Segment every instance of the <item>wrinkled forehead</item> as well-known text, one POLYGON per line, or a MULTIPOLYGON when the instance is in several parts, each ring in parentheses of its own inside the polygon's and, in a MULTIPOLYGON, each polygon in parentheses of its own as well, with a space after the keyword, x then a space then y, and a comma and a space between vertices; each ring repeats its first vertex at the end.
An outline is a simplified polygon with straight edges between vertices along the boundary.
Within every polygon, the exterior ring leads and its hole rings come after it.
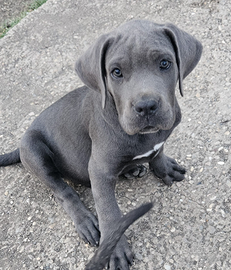
POLYGON ((133 58, 135 57, 137 61, 144 59, 159 57, 159 55, 170 55, 170 57, 175 57, 174 49, 171 42, 170 38, 164 32, 163 28, 159 27, 140 27, 129 25, 125 25, 117 29, 117 31, 113 32, 114 38, 113 42, 109 48, 107 54, 107 58, 110 62, 122 60, 126 58, 133 58))

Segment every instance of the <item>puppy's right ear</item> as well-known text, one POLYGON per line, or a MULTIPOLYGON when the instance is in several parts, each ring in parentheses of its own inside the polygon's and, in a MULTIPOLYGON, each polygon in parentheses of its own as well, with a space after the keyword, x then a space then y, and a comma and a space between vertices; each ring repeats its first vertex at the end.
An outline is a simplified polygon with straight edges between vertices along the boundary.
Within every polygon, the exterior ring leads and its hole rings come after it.
POLYGON ((106 80, 105 82, 106 72, 105 63, 106 53, 113 41, 113 38, 110 38, 110 34, 105 34, 98 38, 95 44, 90 47, 76 62, 75 69, 78 75, 85 85, 86 84, 89 88, 101 92, 102 98, 102 108, 106 107, 105 106, 106 100, 106 80))

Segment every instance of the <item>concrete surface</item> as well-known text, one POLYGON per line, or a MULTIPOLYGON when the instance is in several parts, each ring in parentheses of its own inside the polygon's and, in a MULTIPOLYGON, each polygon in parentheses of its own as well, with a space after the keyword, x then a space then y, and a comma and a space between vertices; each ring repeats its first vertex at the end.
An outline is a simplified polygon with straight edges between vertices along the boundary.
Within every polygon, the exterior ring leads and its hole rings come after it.
MULTIPOLYGON (((134 265, 130 269, 171 270, 189 269, 224 270, 231 269, 231 208, 231 77, 231 2, 227 0, 180 0, 174 1, 120 0, 114 1, 94 0, 49 0, 42 7, 30 14, 9 32, 7 36, 0 40, 0 91, 1 95, 0 128, 0 153, 15 149, 21 136, 34 118, 46 107, 69 91, 81 85, 80 81, 74 71, 75 60, 93 41, 99 35, 132 18, 141 18, 153 20, 160 23, 171 22, 194 35, 204 44, 203 57, 197 67, 184 82, 184 99, 178 95, 183 115, 182 122, 166 144, 166 152, 186 167, 188 171, 186 180, 175 184, 169 188, 150 175, 139 180, 121 181, 117 187, 118 202, 124 213, 147 201, 154 201, 155 205, 151 213, 135 224, 126 233, 132 245, 135 255, 134 265)), ((79 238, 70 219, 55 201, 50 191, 20 165, 0 169, 0 244, 0 270, 33 269, 44 269, 81 270, 95 250, 82 242, 79 238)), ((82 187, 76 187, 89 208, 95 211, 91 191, 82 187)))

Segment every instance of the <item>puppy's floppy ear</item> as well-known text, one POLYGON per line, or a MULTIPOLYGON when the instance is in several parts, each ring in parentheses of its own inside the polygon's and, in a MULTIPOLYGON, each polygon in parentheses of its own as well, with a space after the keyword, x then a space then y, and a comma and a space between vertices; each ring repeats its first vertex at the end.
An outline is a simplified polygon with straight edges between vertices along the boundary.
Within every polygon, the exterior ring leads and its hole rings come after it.
POLYGON ((85 85, 86 84, 89 88, 101 92, 102 98, 102 108, 106 107, 105 106, 106 98, 106 85, 105 78, 106 74, 105 63, 106 53, 110 45, 113 41, 113 39, 109 37, 109 34, 105 34, 98 38, 95 44, 90 47, 76 62, 75 69, 78 75, 85 85))
POLYGON ((179 87, 181 95, 183 96, 183 87, 182 82, 185 77, 193 70, 199 61, 202 53, 202 45, 199 41, 189 34, 172 24, 165 24, 164 26, 164 30, 167 36, 169 36, 175 51, 177 64, 178 65, 179 75, 179 87))

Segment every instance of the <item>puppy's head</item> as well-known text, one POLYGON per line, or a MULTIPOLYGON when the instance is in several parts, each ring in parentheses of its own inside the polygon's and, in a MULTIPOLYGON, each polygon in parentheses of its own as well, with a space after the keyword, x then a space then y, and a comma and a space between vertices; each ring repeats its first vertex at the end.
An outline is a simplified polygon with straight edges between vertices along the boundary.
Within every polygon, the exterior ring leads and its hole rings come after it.
POLYGON ((107 100, 107 95, 111 95, 117 110, 120 123, 125 132, 131 135, 138 133, 152 133, 161 130, 166 130, 171 129, 175 121, 175 111, 176 106, 175 89, 177 82, 179 82, 179 89, 183 96, 182 80, 194 69, 200 58, 202 50, 202 44, 190 35, 171 24, 159 25, 148 21, 138 20, 128 22, 109 34, 101 36, 97 41, 76 63, 76 70, 79 76, 88 87, 101 92, 103 109, 107 100))

